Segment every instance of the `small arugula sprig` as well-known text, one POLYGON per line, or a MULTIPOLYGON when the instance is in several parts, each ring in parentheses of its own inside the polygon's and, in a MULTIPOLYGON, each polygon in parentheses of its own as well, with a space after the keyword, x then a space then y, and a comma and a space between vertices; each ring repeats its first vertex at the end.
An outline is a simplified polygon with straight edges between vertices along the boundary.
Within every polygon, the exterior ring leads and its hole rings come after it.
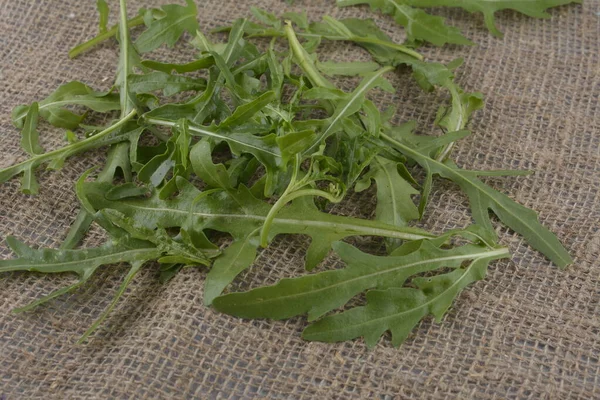
POLYGON ((394 17, 395 21, 406 29, 409 41, 426 41, 438 46, 442 46, 447 43, 458 44, 473 44, 463 36, 457 28, 446 25, 443 18, 431 15, 417 8, 454 7, 459 7, 471 13, 482 13, 486 27, 494 36, 502 37, 502 32, 497 28, 495 20, 495 12, 507 9, 516 11, 531 17, 542 18, 547 18, 551 16, 545 11, 549 8, 572 3, 581 3, 583 0, 547 0, 517 1, 509 0, 499 1, 477 0, 343 0, 336 0, 336 4, 340 7, 362 4, 368 4, 372 9, 381 11, 394 17))
MULTIPOLYGON (((203 301, 220 311, 245 318, 287 318, 307 313, 312 324, 302 334, 307 340, 338 341, 364 336, 368 346, 374 346, 385 331, 392 331, 392 344, 399 345, 422 318, 432 313, 438 322, 464 287, 484 277, 490 261, 509 257, 508 250, 498 244, 488 213, 489 209, 563 269, 572 259, 554 235, 540 224, 535 213, 481 182, 479 176, 522 175, 530 171, 470 171, 459 168, 450 158, 456 142, 470 133, 466 129, 472 114, 484 104, 481 93, 467 93, 453 80, 461 59, 445 65, 426 60, 415 48, 423 42, 471 44, 457 29, 446 26, 443 20, 415 8, 424 4, 396 0, 370 1, 340 0, 339 5, 365 3, 390 14, 407 29, 408 42, 397 45, 372 20, 323 18, 321 22, 309 22, 305 14, 285 13, 282 19, 259 8, 250 9, 258 22, 241 19, 216 31, 229 33, 226 43, 214 42, 199 30, 194 1, 141 11, 129 20, 125 0, 120 0, 118 25, 107 27, 109 8, 104 0, 97 0, 100 19, 98 36, 70 50, 72 58, 113 37, 119 41, 120 55, 113 88, 101 93, 80 82, 67 82, 43 100, 14 108, 12 121, 21 131, 21 145, 31 158, 0 171, 0 184, 22 173, 22 190, 29 195, 37 193, 36 167, 60 168, 69 156, 110 145, 106 163, 93 181, 94 168, 84 173, 74 185, 81 209, 60 249, 33 249, 11 237, 6 240, 19 258, 0 261, 0 272, 25 271, 77 274, 80 280, 15 311, 25 311, 83 285, 102 266, 124 261, 131 267, 110 305, 80 339, 85 341, 110 313, 139 270, 152 262, 158 263, 160 281, 168 281, 183 268, 198 266, 208 269, 203 301), (298 234, 310 236, 305 265, 308 272, 321 263, 333 249, 346 267, 284 280, 274 285, 239 293, 222 294, 237 277, 254 263, 260 248, 267 246, 280 234, 298 234), (436 124, 444 133, 439 136, 414 135, 415 122, 392 124, 393 109, 381 111, 370 97, 372 89, 395 90, 385 76, 398 70, 407 65, 423 91, 447 90, 451 102, 440 106, 436 124), (436 235, 409 225, 425 214, 436 174, 457 183, 469 198, 475 225, 436 235), (364 191, 374 183, 376 188, 375 220, 339 216, 326 212, 328 205, 344 201, 349 190, 364 191), (351 42, 369 51, 374 61, 351 63, 319 60, 317 50, 322 40, 351 42), (197 51, 196 59, 182 65, 144 58, 162 45, 172 46, 187 33, 197 51), (66 130, 67 146, 46 152, 39 144, 40 119, 66 130), (362 252, 341 240, 354 236, 383 237, 389 256, 376 256, 362 252), (76 249, 93 222, 106 230, 109 240, 99 247, 76 249), (97 113, 120 112, 106 127, 85 126, 81 107, 97 113), (338 75, 361 76, 360 82, 349 93, 339 89, 331 78, 338 75), (359 293, 365 293, 368 304, 326 317, 359 293), (409 167, 419 165, 427 172, 421 186, 411 175, 409 167), (130 28, 146 25, 135 41, 131 39, 130 28), (268 46, 256 38, 272 37, 268 46), (220 241, 223 234, 230 238, 224 246, 220 241), (412 198, 420 194, 419 205, 412 198)), ((547 7, 569 1, 534 0, 528 9, 507 4, 487 5, 477 1, 460 3, 467 11, 482 11, 491 27, 495 11, 511 7, 537 17, 547 7)), ((431 1, 429 6, 448 5, 443 1, 431 1)))

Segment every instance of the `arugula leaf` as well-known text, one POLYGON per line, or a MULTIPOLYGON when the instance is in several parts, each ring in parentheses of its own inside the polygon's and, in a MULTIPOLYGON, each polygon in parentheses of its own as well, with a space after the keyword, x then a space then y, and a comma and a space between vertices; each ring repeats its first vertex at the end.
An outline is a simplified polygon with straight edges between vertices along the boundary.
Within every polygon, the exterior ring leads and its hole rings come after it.
POLYGON ((21 133, 21 146, 28 154, 33 155, 39 154, 43 152, 43 148, 39 144, 39 134, 37 130, 39 107, 37 102, 34 102, 29 108, 23 126, 21 133))
POLYGON ((223 291, 239 274, 252 265, 256 257, 259 244, 259 240, 258 235, 259 229, 256 229, 245 237, 232 242, 223 252, 222 256, 217 258, 206 277, 204 289, 204 304, 208 306, 212 304, 215 298, 217 298, 223 291))
POLYGON ((403 164, 380 157, 375 157, 371 163, 369 172, 361 177, 361 185, 357 185, 356 190, 358 192, 364 190, 369 186, 372 179, 377 183, 377 195, 376 220, 391 224, 397 226, 406 226, 411 221, 419 218, 419 213, 411 197, 412 196, 420 193, 415 189, 399 174, 398 170, 399 166, 403 164))
MULTIPOLYGON (((111 146, 109 150, 104 168, 98 175, 96 180, 100 182, 112 182, 120 170, 126 182, 132 181, 131 168, 129 157, 129 150, 130 144, 126 142, 122 142, 111 146)), ((78 246, 95 218, 82 207, 78 213, 68 232, 66 237, 60 247, 62 249, 72 249, 78 246)), ((78 185, 83 184, 83 179, 80 178, 78 185)))
POLYGON ((148 74, 140 75, 133 74, 128 77, 130 89, 133 93, 146 93, 161 90, 164 96, 170 96, 181 92, 191 90, 198 91, 206 88, 206 81, 203 79, 192 78, 179 75, 173 75, 169 73, 156 71, 148 74))
POLYGON ((22 186, 24 191, 28 194, 33 194, 37 193, 37 184, 34 177, 33 172, 39 165, 50 162, 49 168, 54 169, 59 169, 63 164, 65 159, 73 155, 78 154, 96 148, 111 144, 120 142, 131 139, 132 135, 139 134, 139 131, 128 129, 127 123, 135 114, 135 110, 114 124, 102 131, 85 139, 73 143, 58 149, 41 154, 37 154, 24 161, 4 169, 0 170, 0 183, 5 182, 11 178, 22 173, 24 174, 22 186))
POLYGON ((432 174, 437 174, 458 184, 468 197, 475 222, 493 231, 488 210, 493 211, 498 217, 503 222, 518 233, 522 234, 531 246, 541 252, 561 268, 565 268, 568 264, 572 263, 572 259, 555 235, 539 223, 536 212, 515 202, 507 196, 493 189, 478 179, 476 174, 468 171, 463 171, 451 162, 441 162, 406 145, 385 134, 381 134, 382 139, 415 161, 432 174))
MULTIPOLYGON (((99 44, 114 37, 118 32, 119 24, 115 25, 103 32, 102 31, 102 25, 105 12, 100 5, 98 8, 100 19, 100 23, 101 31, 98 35, 91 39, 74 47, 69 51, 68 56, 72 59, 89 50, 99 44)), ((130 28, 144 24, 144 16, 146 13, 144 9, 139 9, 139 15, 131 19, 127 20, 127 26, 130 28)))
MULTIPOLYGON (((383 257, 366 254, 348 244, 337 242, 333 246, 335 251, 347 265, 346 268, 309 275, 299 278, 283 279, 273 286, 263 287, 246 292, 228 294, 215 299, 213 305, 219 311, 232 315, 245 318, 260 318, 283 319, 307 313, 309 321, 315 320, 326 313, 343 305, 356 295, 370 288, 380 288, 401 287, 410 276, 439 269, 443 267, 458 268, 465 260, 484 259, 491 260, 508 256, 507 249, 491 249, 474 245, 469 245, 443 250, 429 241, 421 241, 405 245, 413 251, 406 254, 383 257)), ((399 253, 406 251, 400 247, 399 253)))
POLYGON ((172 176, 161 190, 160 196, 164 198, 167 197, 176 191, 176 183, 175 179, 180 176, 187 179, 191 171, 188 160, 190 149, 191 137, 187 121, 183 119, 177 123, 172 131, 174 132, 166 144, 165 152, 155 156, 146 163, 143 167, 139 168, 138 175, 138 179, 143 182, 151 184, 156 187, 159 187, 172 169, 172 176))
POLYGON ((437 7, 459 7, 471 13, 481 12, 484 16, 485 24, 489 31, 495 35, 501 37, 502 33, 497 28, 495 22, 495 13, 502 10, 509 9, 519 12, 531 17, 540 18, 550 18, 549 14, 545 12, 548 8, 573 3, 581 3, 581 0, 529 0, 525 1, 519 0, 439 0, 401 0, 406 4, 416 7, 422 7, 426 8, 437 7))
POLYGON ((416 278, 412 280, 418 289, 393 287, 386 290, 372 290, 367 293, 367 305, 363 307, 356 307, 340 314, 326 317, 306 328, 301 336, 305 339, 312 341, 334 342, 352 339, 357 337, 364 336, 367 347, 374 347, 383 333, 389 329, 392 334, 392 344, 397 347, 405 340, 421 319, 431 313, 439 322, 460 292, 469 284, 485 278, 488 263, 495 259, 508 257, 507 251, 500 249, 497 254, 482 255, 471 262, 468 267, 458 268, 449 273, 426 278, 416 278))
MULTIPOLYGON (((85 116, 78 114, 63 107, 70 105, 80 105, 98 112, 106 112, 120 109, 119 101, 117 95, 111 92, 105 93, 97 92, 81 82, 74 81, 62 85, 45 99, 39 102, 39 115, 54 126, 69 129, 73 129, 77 128, 85 116)), ((12 122, 16 127, 21 128, 27 115, 31 106, 22 105, 14 108, 12 114, 12 122)))
POLYGON ((113 308, 135 273, 148 260, 156 259, 161 253, 152 243, 128 238, 123 239, 115 243, 110 242, 101 247, 77 250, 58 250, 50 249, 34 250, 12 237, 8 237, 7 241, 12 250, 20 257, 12 260, 0 260, 0 272, 25 271, 32 271, 44 273, 58 273, 69 272, 77 274, 79 278, 78 282, 55 291, 25 306, 14 310, 16 312, 29 311, 37 306, 68 292, 72 291, 84 284, 100 266, 124 262, 132 264, 130 271, 110 306, 88 330, 80 340, 80 343, 95 330, 113 308))
POLYGON ((129 29, 127 25, 127 17, 126 0, 120 0, 119 40, 120 50, 119 63, 117 69, 117 76, 115 82, 119 89, 121 112, 121 118, 135 109, 135 99, 131 92, 128 76, 132 74, 136 65, 140 65, 139 55, 133 46, 130 40, 129 29))
POLYGON ((166 5, 161 8, 163 14, 160 18, 152 20, 148 25, 146 30, 139 36, 135 43, 136 47, 139 52, 143 53, 151 51, 159 47, 164 43, 171 47, 176 43, 184 32, 194 33, 198 30, 197 13, 197 9, 193 0, 186 0, 187 5, 183 6, 172 4, 166 5))
MULTIPOLYGON (((220 129, 213 127, 198 126, 189 122, 189 131, 191 135, 210 138, 216 142, 226 142, 234 154, 239 156, 244 153, 251 154, 266 167, 268 183, 266 189, 267 193, 271 193, 274 180, 282 160, 280 151, 274 134, 269 134, 265 136, 256 136, 247 133, 247 126, 242 125, 240 128, 220 130, 220 129)), ((146 122, 154 125, 158 125, 170 127, 174 127, 180 122, 176 121, 161 120, 153 118, 145 118, 146 122)))
POLYGON ((145 60, 141 62, 143 66, 153 70, 163 72, 169 74, 173 72, 182 73, 192 72, 196 71, 210 67, 214 64, 214 58, 211 56, 204 56, 188 63, 182 64, 164 63, 151 60, 145 60))
POLYGON ((409 41, 415 41, 420 40, 427 41, 437 46, 442 46, 448 43, 454 44, 469 45, 474 44, 470 40, 464 37, 457 28, 446 25, 444 18, 431 15, 422 11, 406 5, 404 0, 337 0, 336 4, 341 7, 359 4, 369 4, 373 10, 380 10, 384 13, 393 16, 396 22, 405 28, 409 41))
MULTIPOLYGON (((117 210, 133 220, 142 221, 147 229, 182 227, 191 232, 200 232, 206 229, 210 229, 231 234, 234 239, 246 238, 251 233, 262 226, 271 208, 268 203, 258 199, 244 186, 231 190, 212 190, 205 192, 200 192, 183 178, 177 178, 179 193, 175 198, 160 199, 156 191, 149 197, 124 199, 117 201, 107 199, 105 195, 113 186, 102 183, 86 183, 86 198, 96 210, 109 208, 117 210)), ((283 208, 274 219, 270 233, 271 238, 278 234, 305 234, 319 239, 312 241, 307 257, 307 265, 309 269, 317 265, 329 251, 330 244, 345 237, 361 235, 390 237, 405 240, 416 240, 435 237, 429 233, 418 228, 397 227, 373 221, 333 215, 320 212, 311 200, 300 198, 283 208)))

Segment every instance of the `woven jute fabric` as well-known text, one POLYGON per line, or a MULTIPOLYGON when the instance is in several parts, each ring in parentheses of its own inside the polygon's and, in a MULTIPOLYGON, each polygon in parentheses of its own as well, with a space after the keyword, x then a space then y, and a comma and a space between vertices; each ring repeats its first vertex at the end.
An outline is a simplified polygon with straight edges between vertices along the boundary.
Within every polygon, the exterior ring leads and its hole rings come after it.
MULTIPOLYGON (((588 0, 584 4, 553 8, 550 20, 535 20, 510 11, 498 13, 498 22, 505 35, 501 40, 488 34, 480 17, 456 10, 438 11, 478 44, 473 47, 424 48, 427 59, 446 62, 461 56, 466 62, 458 71, 458 80, 468 91, 481 90, 486 96, 486 108, 476 113, 470 125, 473 135, 459 143, 454 156, 459 165, 472 169, 532 169, 532 176, 488 180, 492 186, 539 212, 541 221, 559 236, 576 260, 566 271, 560 271, 510 230, 497 223, 500 241, 513 251, 513 259, 493 263, 486 279, 465 290, 440 325, 427 318, 400 348, 393 348, 387 336, 370 351, 361 339, 339 344, 308 343, 299 338, 306 318, 275 322, 242 320, 219 314, 201 303, 205 271, 188 268, 164 286, 157 283, 157 268, 150 264, 135 279, 115 311, 87 345, 75 345, 76 340, 109 303, 126 270, 121 266, 104 267, 88 286, 28 313, 16 315, 10 311, 72 281, 72 277, 23 273, 0 275, 0 399, 157 398, 276 398, 287 399, 408 398, 541 399, 600 398, 600 1, 588 0)), ((26 158, 19 146, 19 132, 9 122, 12 107, 42 99, 61 84, 76 79, 105 90, 112 84, 119 52, 113 40, 71 62, 66 51, 97 32, 97 18, 93 1, 59 0, 0 0, 0 168, 26 158)), ((11 234, 33 246, 59 247, 78 209, 72 183, 86 169, 103 161, 103 149, 67 160, 61 172, 39 170, 40 194, 34 197, 21 194, 17 178, 0 186, 0 258, 13 257, 4 239, 11 234)), ((378 24, 398 42, 404 35, 389 17, 377 16, 365 8, 336 9, 333 1, 258 1, 198 0, 201 28, 206 30, 249 14, 251 4, 276 12, 306 9, 310 17, 376 16, 378 24)), ((306 238, 280 237, 262 253, 237 287, 253 287, 302 272, 306 238)), ((418 120, 420 133, 430 133, 437 106, 447 95, 421 92, 405 70, 391 77, 398 90, 394 95, 374 93, 375 101, 398 106, 398 121, 418 120)), ((423 226, 437 233, 471 222, 465 196, 453 184, 438 180, 423 226)), ((373 191, 353 196, 334 212, 364 217, 373 215, 373 191)), ((325 44, 322 59, 369 59, 367 54, 350 44, 325 44)), ((41 123, 41 144, 48 150, 65 144, 63 132, 41 123)), ((174 49, 161 49, 151 56, 185 62, 193 56, 191 45, 181 44, 174 49)), ((129 1, 130 14, 140 7, 159 6, 167 1, 129 1)), ((105 240, 101 230, 93 229, 84 246, 95 246, 105 240)), ((340 81, 349 90, 355 81, 340 81)), ((114 23, 117 3, 112 1, 114 23)))

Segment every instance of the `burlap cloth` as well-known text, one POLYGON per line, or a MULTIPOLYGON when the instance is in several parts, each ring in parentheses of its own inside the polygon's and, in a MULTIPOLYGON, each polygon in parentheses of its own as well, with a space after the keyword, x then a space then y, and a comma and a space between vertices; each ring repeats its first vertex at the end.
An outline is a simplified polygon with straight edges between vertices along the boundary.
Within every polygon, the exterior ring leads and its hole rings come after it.
MULTIPOLYGON (((515 253, 512 261, 495 262, 486 280, 465 290, 441 325, 426 319, 399 349, 394 349, 386 336, 374 350, 368 351, 361 340, 339 344, 308 343, 299 338, 306 321, 301 317, 286 322, 244 321, 221 315, 201 304, 204 271, 188 269, 164 286, 156 282, 156 268, 151 266, 138 276, 115 312, 87 346, 73 344, 107 304, 125 269, 109 266, 86 288, 24 315, 12 315, 11 308, 25 304, 70 281, 71 277, 20 274, 0 275, 0 399, 41 398, 340 398, 532 398, 600 398, 600 104, 600 1, 589 0, 582 6, 567 6, 552 10, 552 20, 535 20, 509 12, 498 13, 498 21, 507 36, 494 39, 483 27, 482 19, 459 11, 444 11, 453 24, 461 27, 479 46, 425 49, 429 59, 447 61, 458 55, 466 59, 458 80, 469 90, 482 90, 488 99, 485 109, 477 113, 471 125, 474 134, 457 146, 456 161, 468 168, 528 168, 538 171, 533 176, 491 180, 492 185, 541 213, 541 221, 557 233, 575 257, 575 263, 563 273, 506 228, 497 228, 502 240, 515 253)), ((11 107, 41 99, 65 81, 82 80, 101 90, 110 87, 118 54, 113 41, 72 62, 67 59, 67 49, 96 33, 95 1, 60 1, 0 0, 0 167, 22 159, 18 132, 9 122, 11 107)), ((40 171, 41 192, 36 198, 20 194, 17 178, 0 187, 0 258, 12 257, 3 238, 12 234, 33 245, 59 246, 77 210, 72 181, 104 156, 101 150, 93 156, 71 158, 60 173, 40 171)), ((245 279, 251 286, 301 271, 306 239, 283 237, 263 252, 245 279)), ((465 199, 454 185, 439 183, 423 226, 437 232, 469 223, 465 199)), ((382 100, 397 103, 401 120, 414 118, 428 125, 443 94, 423 94, 405 74, 394 79, 399 93, 382 100)), ((251 4, 282 12, 288 6, 282 1, 207 0, 199 3, 201 27, 208 28, 248 15, 251 4)), ((372 15, 365 8, 337 10, 331 1, 297 1, 294 9, 306 8, 312 19, 328 13, 334 16, 372 15)), ((357 196, 336 211, 366 217, 373 213, 373 191, 357 196)), ((365 54, 351 45, 328 46, 323 57, 366 58, 365 54)), ((42 123, 41 142, 48 150, 64 143, 61 133, 42 123)), ((173 52, 159 51, 156 57, 190 58, 188 45, 181 45, 173 52)), ((379 24, 399 41, 402 33, 389 18, 379 18, 379 24)), ((141 5, 156 6, 167 1, 130 1, 131 13, 141 5)), ((103 235, 95 230, 85 245, 100 244, 103 235)))

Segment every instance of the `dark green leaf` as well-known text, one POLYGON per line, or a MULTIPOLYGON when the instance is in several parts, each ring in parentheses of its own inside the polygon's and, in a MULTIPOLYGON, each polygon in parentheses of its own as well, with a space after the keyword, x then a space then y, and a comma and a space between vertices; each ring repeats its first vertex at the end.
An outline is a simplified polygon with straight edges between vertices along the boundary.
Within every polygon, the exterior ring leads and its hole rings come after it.
POLYGON ((160 18, 152 20, 145 31, 139 36, 135 43, 136 47, 139 52, 143 53, 151 51, 159 47, 164 43, 171 47, 176 43, 184 32, 188 32, 193 34, 198 30, 197 13, 197 9, 193 0, 186 0, 187 5, 183 6, 172 4, 166 5, 161 8, 165 15, 160 18))
MULTIPOLYGON (((65 84, 61 86, 45 99, 39 102, 39 115, 53 125, 59 127, 69 129, 74 129, 78 127, 84 116, 75 113, 64 108, 64 106, 71 105, 80 105, 99 112, 105 112, 120 109, 118 95, 111 93, 104 93, 96 92, 92 89, 81 82, 74 81, 65 84)), ((12 120, 16 127, 22 127, 26 116, 31 106, 17 106, 12 113, 12 120)))
MULTIPOLYGON (((442 250, 437 246, 427 241, 422 241, 417 249, 405 255, 382 257, 366 254, 347 244, 340 242, 334 243, 334 250, 348 266, 343 269, 334 270, 292 279, 283 279, 274 286, 264 287, 241 293, 233 293, 216 298, 213 302, 214 307, 219 311, 232 315, 245 318, 262 318, 283 319, 307 313, 309 321, 317 319, 326 313, 344 305, 354 296, 368 289, 374 288, 385 289, 392 287, 402 287, 408 278, 416 274, 436 270, 443 267, 457 268, 467 260, 483 259, 490 260, 508 256, 507 249, 491 249, 474 245, 467 245, 446 250, 442 250)), ((414 249, 414 244, 410 243, 410 248, 414 249)))
POLYGON ((452 0, 403 0, 404 3, 417 7, 460 7, 469 12, 474 13, 481 12, 484 16, 486 27, 495 35, 502 36, 502 34, 495 25, 495 13, 500 10, 509 9, 517 11, 531 17, 540 18, 547 18, 551 16, 544 11, 549 8, 572 3, 581 3, 581 0, 499 0, 492 1, 486 0, 462 0, 458 1, 452 0))
POLYGON ((439 323, 445 313, 462 290, 468 285, 485 277, 490 260, 509 256, 507 252, 495 256, 476 258, 468 267, 458 268, 449 273, 426 278, 416 278, 412 281, 418 289, 393 287, 386 290, 374 290, 367 292, 367 305, 363 307, 357 307, 337 315, 327 317, 307 327, 303 333, 303 338, 312 341, 337 342, 363 336, 368 347, 374 347, 383 333, 389 329, 392 334, 392 344, 397 347, 403 342, 418 323, 429 314, 433 314, 439 323))
POLYGON ((396 22, 405 28, 409 40, 413 41, 418 40, 427 41, 441 47, 447 43, 469 45, 473 43, 462 35, 458 29, 445 24, 444 18, 431 15, 423 11, 407 6, 403 0, 337 0, 337 5, 341 7, 358 4, 369 4, 373 10, 380 10, 384 13, 393 16, 396 22))
POLYGON ((489 229, 493 229, 490 219, 489 210, 493 211, 501 221, 517 232, 523 235, 530 245, 540 251, 562 269, 572 262, 571 257, 554 234, 539 223, 536 212, 517 203, 505 195, 493 189, 478 179, 475 174, 463 171, 450 162, 443 163, 389 137, 383 138, 400 151, 418 163, 430 173, 437 174, 458 184, 464 192, 468 195, 474 220, 479 224, 489 229))

